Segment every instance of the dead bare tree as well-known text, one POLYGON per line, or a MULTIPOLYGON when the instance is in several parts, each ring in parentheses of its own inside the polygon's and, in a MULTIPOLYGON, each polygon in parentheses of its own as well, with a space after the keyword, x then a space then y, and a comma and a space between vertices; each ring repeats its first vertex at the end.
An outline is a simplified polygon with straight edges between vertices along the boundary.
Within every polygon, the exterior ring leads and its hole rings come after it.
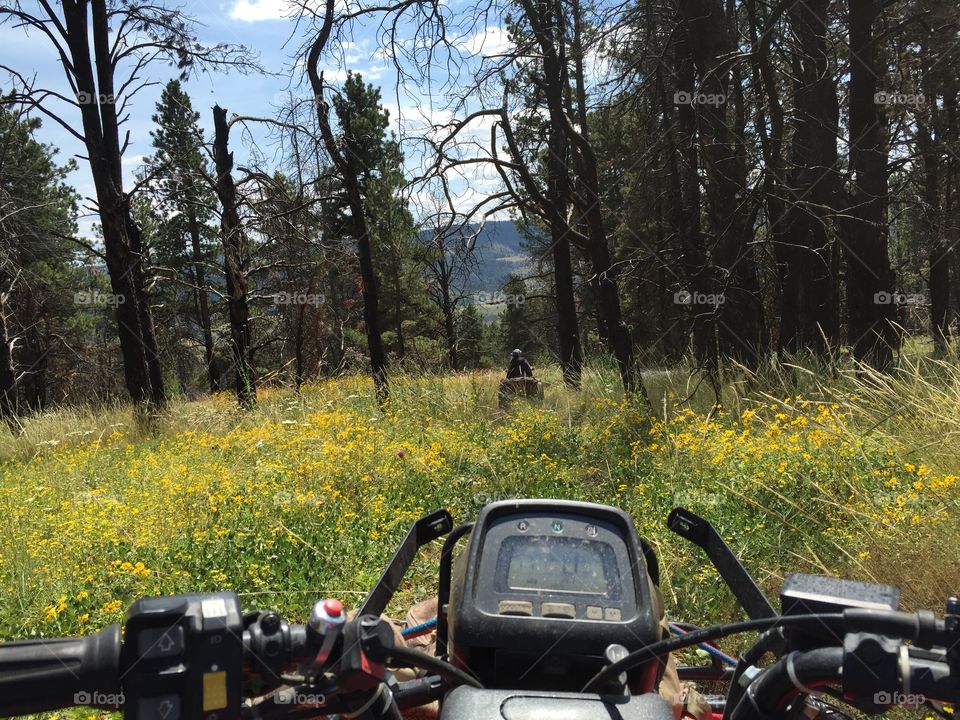
POLYGON ((477 262, 474 251, 475 229, 454 228, 454 216, 448 214, 443 221, 442 209, 438 204, 436 222, 423 241, 424 263, 428 279, 427 293, 440 312, 442 320, 442 330, 447 349, 447 364, 451 370, 459 370, 459 339, 456 326, 456 316, 458 308, 466 298, 466 290, 471 273, 477 262))
POLYGON ((231 355, 235 372, 237 398, 241 405, 250 408, 256 401, 256 380, 253 368, 246 276, 243 255, 244 236, 238 211, 238 199, 233 174, 233 154, 228 149, 230 125, 226 118, 226 110, 217 105, 213 109, 215 134, 214 145, 214 157, 216 165, 216 192, 221 204, 221 236, 224 254, 224 265, 231 333, 231 355))
POLYGON ((610 354, 616 359, 624 386, 630 391, 639 387, 631 336, 622 312, 616 264, 607 235, 597 155, 587 122, 589 110, 583 57, 592 48, 586 48, 582 12, 568 12, 568 6, 556 0, 519 0, 514 9, 513 47, 493 55, 476 76, 474 83, 460 92, 458 105, 465 109, 477 95, 482 103, 485 97, 477 88, 503 87, 503 99, 499 105, 465 113, 463 118, 436 129, 432 177, 443 176, 469 165, 487 164, 501 176, 503 193, 486 198, 466 215, 481 214, 488 217, 509 207, 542 224, 549 231, 557 304, 557 311, 561 362, 567 382, 576 386, 582 361, 570 250, 577 249, 589 265, 588 281, 597 309, 599 335, 610 354), (470 135, 471 124, 480 119, 492 119, 489 146, 478 156, 478 144, 470 135))
POLYGON ((320 63, 333 29, 335 20, 335 0, 327 0, 322 24, 310 47, 306 60, 307 73, 316 104, 320 134, 326 150, 343 184, 347 204, 350 210, 354 236, 357 243, 364 308, 364 318, 372 375, 378 399, 381 404, 385 403, 389 394, 387 378, 387 359, 379 325, 379 297, 367 220, 365 201, 360 182, 362 168, 358 166, 357 158, 344 151, 334 134, 331 126, 329 105, 325 99, 326 88, 320 63))
POLYGON ((153 3, 139 4, 115 3, 104 0, 66 0, 56 5, 40 0, 36 12, 27 11, 20 2, 0 6, 0 22, 8 22, 51 44, 62 63, 69 92, 65 93, 51 88, 35 88, 24 71, 8 65, 0 65, 19 85, 16 99, 49 117, 84 144, 96 191, 95 203, 101 222, 105 258, 116 303, 116 320, 127 390, 134 402, 162 406, 166 399, 144 270, 142 239, 130 209, 131 194, 125 190, 121 161, 130 137, 120 135, 132 98, 151 82, 143 77, 145 69, 157 62, 172 62, 185 77, 195 67, 215 68, 229 66, 243 71, 254 67, 245 49, 219 44, 208 48, 197 41, 194 22, 181 11, 153 3), (79 111, 80 126, 69 118, 69 111, 79 111))

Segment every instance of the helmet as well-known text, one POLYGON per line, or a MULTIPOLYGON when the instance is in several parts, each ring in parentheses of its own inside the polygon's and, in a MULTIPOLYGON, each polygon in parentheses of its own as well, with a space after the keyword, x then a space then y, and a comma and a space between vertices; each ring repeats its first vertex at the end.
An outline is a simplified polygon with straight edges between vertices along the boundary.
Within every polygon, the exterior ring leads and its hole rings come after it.
POLYGON ((515 357, 521 355, 521 350, 519 349, 514 349, 511 354, 515 357))

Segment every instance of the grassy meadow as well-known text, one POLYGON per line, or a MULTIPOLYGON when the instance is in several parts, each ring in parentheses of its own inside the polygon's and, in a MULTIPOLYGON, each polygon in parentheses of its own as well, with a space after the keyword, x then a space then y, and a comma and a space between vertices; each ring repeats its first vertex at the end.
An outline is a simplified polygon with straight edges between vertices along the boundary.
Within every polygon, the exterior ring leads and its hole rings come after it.
MULTIPOLYGON (((333 594, 356 606, 414 518, 445 506, 458 522, 469 520, 489 500, 520 496, 573 498, 618 505, 631 512, 639 529, 659 550, 668 612, 675 618, 702 623, 741 616, 703 556, 664 529, 670 508, 682 504, 712 519, 766 588, 774 595, 784 574, 793 571, 824 572, 899 584, 907 607, 929 606, 940 611, 946 595, 960 591, 960 365, 955 358, 933 361, 918 353, 889 375, 795 365, 726 377, 719 405, 708 385, 685 370, 649 372, 645 380, 657 417, 651 419, 648 404, 622 394, 613 371, 590 369, 580 393, 563 388, 558 369, 545 371, 546 397, 541 405, 519 402, 506 413, 497 407, 497 372, 394 377, 389 410, 379 412, 367 377, 347 377, 293 390, 265 389, 255 412, 241 412, 228 395, 196 401, 175 401, 163 416, 144 423, 125 407, 59 411, 30 419, 19 432, 0 431, 0 638, 89 633, 119 618, 137 596, 230 588, 240 593, 246 608, 274 608, 301 621, 315 598, 333 594)), ((435 592, 437 547, 426 550, 392 609, 435 592)))

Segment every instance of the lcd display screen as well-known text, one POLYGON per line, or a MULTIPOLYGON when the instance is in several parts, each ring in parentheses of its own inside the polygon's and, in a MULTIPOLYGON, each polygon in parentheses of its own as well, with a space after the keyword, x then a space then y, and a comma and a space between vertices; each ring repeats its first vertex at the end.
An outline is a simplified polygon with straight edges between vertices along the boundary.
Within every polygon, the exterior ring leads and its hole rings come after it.
POLYGON ((498 558, 498 591, 550 593, 573 595, 603 596, 614 599, 620 597, 620 581, 614 549, 604 542, 565 537, 534 536, 526 537, 513 536, 504 539, 498 558))

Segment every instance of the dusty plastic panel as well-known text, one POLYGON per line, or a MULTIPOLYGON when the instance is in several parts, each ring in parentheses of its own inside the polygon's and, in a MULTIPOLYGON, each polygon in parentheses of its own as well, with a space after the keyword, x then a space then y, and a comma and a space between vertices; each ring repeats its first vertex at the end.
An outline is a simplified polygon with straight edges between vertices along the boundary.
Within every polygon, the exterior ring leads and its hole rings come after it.
POLYGON ((462 685, 449 693, 442 706, 440 720, 596 720, 600 718, 616 718, 620 720, 674 720, 673 711, 668 702, 657 693, 626 697, 616 697, 587 694, 531 691, 495 690, 481 690, 462 685))

